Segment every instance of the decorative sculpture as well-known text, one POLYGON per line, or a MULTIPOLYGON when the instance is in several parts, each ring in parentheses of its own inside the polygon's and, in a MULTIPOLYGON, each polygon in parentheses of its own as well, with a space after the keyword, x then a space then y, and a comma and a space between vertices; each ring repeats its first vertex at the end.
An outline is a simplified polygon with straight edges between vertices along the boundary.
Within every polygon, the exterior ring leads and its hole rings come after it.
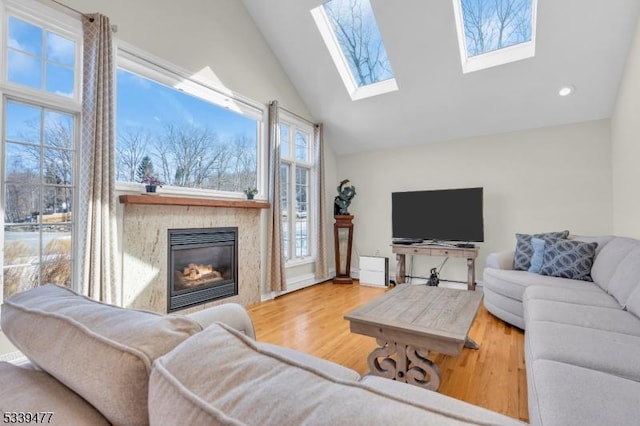
POLYGON ((355 187, 351 185, 349 179, 344 179, 346 180, 341 181, 337 188, 338 194, 334 200, 334 215, 349 215, 348 208, 356 194, 355 187))

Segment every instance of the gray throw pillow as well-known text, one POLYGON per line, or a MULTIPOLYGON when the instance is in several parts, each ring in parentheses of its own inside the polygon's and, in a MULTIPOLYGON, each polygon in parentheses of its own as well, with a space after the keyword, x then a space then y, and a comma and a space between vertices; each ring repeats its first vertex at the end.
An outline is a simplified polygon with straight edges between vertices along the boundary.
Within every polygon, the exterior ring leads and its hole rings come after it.
POLYGON ((539 274, 545 275, 587 281, 593 281, 590 274, 598 243, 588 243, 572 240, 556 240, 546 242, 544 253, 543 264, 539 274))
POLYGON ((534 253, 534 249, 531 242, 532 238, 538 238, 547 241, 547 239, 564 239, 568 237, 570 231, 560 231, 558 232, 552 232, 535 234, 531 235, 525 234, 516 234, 517 243, 514 257, 513 270, 519 270, 528 271, 531 265, 531 259, 534 253))

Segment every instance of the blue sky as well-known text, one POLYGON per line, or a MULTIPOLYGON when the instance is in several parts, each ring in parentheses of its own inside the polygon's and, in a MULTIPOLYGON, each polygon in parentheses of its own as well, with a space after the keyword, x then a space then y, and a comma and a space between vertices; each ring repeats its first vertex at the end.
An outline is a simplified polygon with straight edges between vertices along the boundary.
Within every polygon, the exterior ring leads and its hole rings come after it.
POLYGON ((256 133, 256 121, 239 114, 147 79, 119 68, 117 75, 117 124, 119 130, 142 128, 146 129, 151 133, 161 133, 165 125, 170 124, 194 126, 212 131, 223 137, 228 136, 245 135, 255 139, 256 133))

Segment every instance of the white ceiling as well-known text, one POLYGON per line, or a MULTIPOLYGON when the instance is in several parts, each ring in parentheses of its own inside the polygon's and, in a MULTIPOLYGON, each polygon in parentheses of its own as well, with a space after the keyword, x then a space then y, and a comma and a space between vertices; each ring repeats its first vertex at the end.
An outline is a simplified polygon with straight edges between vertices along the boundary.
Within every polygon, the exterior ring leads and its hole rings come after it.
POLYGON ((339 155, 403 145, 421 144, 610 117, 640 11, 640 0, 538 0, 536 57, 468 74, 462 74, 452 0, 371 0, 400 91, 352 102, 343 84, 309 11, 323 2, 319 0, 242 0, 316 121, 325 123, 326 137, 339 155), (575 95, 563 99, 557 95, 558 89, 568 83, 577 88, 575 95))

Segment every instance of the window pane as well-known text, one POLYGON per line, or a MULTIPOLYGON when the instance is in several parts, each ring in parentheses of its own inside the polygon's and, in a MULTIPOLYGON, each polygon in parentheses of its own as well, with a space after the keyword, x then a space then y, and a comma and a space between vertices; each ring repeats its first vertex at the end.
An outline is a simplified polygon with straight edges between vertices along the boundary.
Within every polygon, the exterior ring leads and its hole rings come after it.
POLYGON ((37 263, 39 255, 40 239, 40 234, 38 225, 32 224, 5 226, 4 255, 4 265, 27 265, 37 263))
POLYGON ((393 78, 393 73, 371 5, 369 0, 331 0, 323 6, 341 50, 349 65, 350 70, 356 84, 360 87, 393 78))
POLYGON ((470 57, 530 41, 532 37, 532 13, 531 0, 512 0, 507 2, 501 1, 492 2, 480 0, 461 0, 462 12, 464 25, 467 56, 470 57))
POLYGON ((26 105, 13 102, 7 102, 6 111, 6 136, 7 140, 34 143, 39 145, 41 134, 41 108, 26 105))
POLYGON ((259 123, 253 119, 121 69, 117 73, 117 155, 118 179, 128 182, 133 175, 140 181, 138 170, 143 159, 158 179, 172 186, 239 192, 250 186, 257 187, 257 147, 259 123))
POLYGON ((309 246, 309 239, 310 219, 308 213, 309 169, 298 167, 296 170, 296 236, 295 234, 296 242, 296 257, 305 257, 310 255, 309 246))
POLYGON ((37 89, 42 89, 42 72, 41 59, 15 51, 11 50, 9 51, 8 70, 8 80, 12 82, 20 84, 37 89))
POLYGON ((280 177, 280 186, 281 204, 282 214, 285 215, 288 209, 289 191, 289 185, 290 181, 289 177, 290 171, 290 166, 285 164, 281 164, 280 169, 281 176, 280 177))
POLYGON ((5 186, 5 198, 4 202, 5 218, 5 223, 35 223, 39 219, 40 205, 40 190, 38 186, 30 185, 26 185, 23 183, 7 183, 5 186))
POLYGON ((47 60, 57 62, 68 66, 73 67, 75 63, 75 42, 51 32, 46 32, 47 54, 47 60))
POLYGON ((72 149, 73 133, 73 122, 74 120, 72 115, 51 111, 45 111, 45 144, 55 147, 72 149))
POLYGON ((282 158, 290 158, 289 141, 289 126, 284 124, 280 124, 280 144, 281 149, 280 150, 280 154, 282 158))
POLYGON ((69 68, 51 63, 47 63, 46 80, 46 91, 52 93, 70 98, 74 96, 74 71, 69 68))
POLYGON ((296 160, 305 161, 303 162, 308 162, 309 154, 308 135, 297 131, 295 135, 295 156, 296 160))
POLYGON ((44 161, 43 180, 45 184, 64 185, 71 185, 73 172, 72 167, 72 151, 53 149, 44 149, 44 161))
POLYGON ((72 198, 72 192, 70 188, 50 187, 44 187, 43 199, 44 205, 43 214, 41 218, 43 224, 47 224, 56 227, 61 223, 70 222, 71 220, 71 215, 70 210, 72 198))
MULTIPOLYGON (((27 266, 7 267, 3 268, 3 296, 5 300, 9 297, 17 293, 33 288, 37 285, 39 268, 37 264, 27 266)), ((5 244, 5 250, 7 250, 7 246, 5 244)), ((14 250, 14 248, 9 248, 10 250, 14 250)))
POLYGON ((11 16, 9 18, 8 35, 8 46, 13 49, 19 50, 40 57, 42 56, 42 29, 35 25, 26 22, 15 17, 11 16))
POLYGON ((40 172, 40 151, 39 147, 12 143, 7 143, 5 147, 5 180, 8 182, 14 182, 22 185, 33 184, 39 184, 40 172))

